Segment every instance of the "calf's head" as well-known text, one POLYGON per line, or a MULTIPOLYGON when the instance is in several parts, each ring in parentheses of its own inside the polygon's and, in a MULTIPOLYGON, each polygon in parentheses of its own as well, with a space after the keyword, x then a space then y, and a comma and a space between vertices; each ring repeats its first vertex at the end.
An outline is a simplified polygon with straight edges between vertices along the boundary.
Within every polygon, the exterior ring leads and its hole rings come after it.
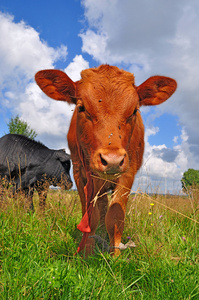
POLYGON ((60 149, 62 150, 50 150, 54 152, 53 153, 52 157, 47 162, 46 160, 45 168, 48 174, 52 175, 50 176, 51 177, 50 184, 61 187, 63 189, 67 190, 71 188, 72 186, 72 181, 70 175, 70 170, 71 164, 70 159, 70 155, 66 153, 64 149, 60 149))
POLYGON ((117 174, 126 173, 131 165, 132 157, 132 148, 135 144, 135 140, 143 139, 144 131, 141 116, 138 108, 143 105, 157 105, 165 101, 172 95, 176 88, 177 84, 173 79, 161 76, 152 76, 139 86, 135 85, 133 74, 108 65, 103 65, 97 68, 88 69, 81 72, 82 79, 74 83, 64 72, 57 70, 46 70, 38 72, 35 76, 36 82, 44 92, 50 97, 54 99, 76 104, 76 108, 73 116, 76 122, 76 128, 75 132, 78 146, 82 154, 84 162, 88 169, 101 176, 105 174, 113 177, 117 174), (132 135, 135 135, 133 141, 132 140, 132 135))

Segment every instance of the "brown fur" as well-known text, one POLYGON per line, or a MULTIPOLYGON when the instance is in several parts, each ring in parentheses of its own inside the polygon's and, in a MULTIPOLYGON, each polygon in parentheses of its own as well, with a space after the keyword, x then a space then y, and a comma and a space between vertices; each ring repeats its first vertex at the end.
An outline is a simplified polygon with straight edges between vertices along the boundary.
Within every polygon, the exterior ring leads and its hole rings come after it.
POLYGON ((80 197, 82 206, 82 214, 83 218, 78 227, 84 234, 78 250, 79 251, 85 248, 87 254, 91 252, 94 246, 94 238, 87 238, 94 235, 99 222, 106 228, 109 235, 111 252, 116 255, 120 254, 118 248, 124 228, 124 221, 126 208, 128 197, 134 178, 142 163, 144 148, 144 128, 139 108, 142 105, 157 105, 168 99, 173 93, 177 86, 175 80, 167 77, 155 76, 150 78, 137 88, 134 83, 134 75, 109 65, 103 65, 97 68, 85 70, 81 74, 83 79, 74 83, 65 73, 55 70, 47 70, 38 72, 35 77, 38 84, 45 93, 56 100, 59 100, 76 103, 76 107, 71 122, 67 138, 72 157, 74 177, 80 197), (113 190, 113 194, 111 202, 109 206, 106 192, 111 189, 113 190), (95 205, 92 200, 97 198, 95 205))

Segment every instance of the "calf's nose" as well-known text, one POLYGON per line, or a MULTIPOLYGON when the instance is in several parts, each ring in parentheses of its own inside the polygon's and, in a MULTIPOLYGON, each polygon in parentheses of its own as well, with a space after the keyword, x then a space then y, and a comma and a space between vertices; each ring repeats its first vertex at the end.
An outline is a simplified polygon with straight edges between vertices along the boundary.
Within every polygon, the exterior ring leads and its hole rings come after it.
POLYGON ((109 174, 114 174, 119 172, 124 172, 127 166, 127 156, 125 151, 120 151, 116 152, 112 152, 106 153, 100 152, 99 154, 98 165, 98 169, 103 172, 105 172, 109 174))

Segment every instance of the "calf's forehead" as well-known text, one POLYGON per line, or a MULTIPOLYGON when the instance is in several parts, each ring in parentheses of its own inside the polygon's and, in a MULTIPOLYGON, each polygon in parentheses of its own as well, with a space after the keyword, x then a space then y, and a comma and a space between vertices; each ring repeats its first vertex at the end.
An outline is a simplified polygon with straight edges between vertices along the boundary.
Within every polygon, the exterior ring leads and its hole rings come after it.
POLYGON ((134 75, 128 72, 121 70, 116 67, 106 66, 102 66, 96 69, 92 69, 84 70, 81 74, 83 78, 79 81, 78 88, 78 97, 80 97, 84 103, 86 102, 90 105, 94 104, 95 106, 98 102, 103 101, 102 105, 108 104, 109 106, 120 105, 124 104, 124 98, 126 102, 132 102, 133 100, 137 101, 136 92, 134 84, 134 75))

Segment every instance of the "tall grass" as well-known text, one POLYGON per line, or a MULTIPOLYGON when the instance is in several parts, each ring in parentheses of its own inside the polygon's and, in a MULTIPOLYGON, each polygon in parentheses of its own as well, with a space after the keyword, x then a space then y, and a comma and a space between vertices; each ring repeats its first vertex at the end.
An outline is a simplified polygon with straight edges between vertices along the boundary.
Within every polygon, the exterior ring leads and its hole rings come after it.
POLYGON ((130 237, 135 242, 136 247, 123 251, 120 257, 114 259, 107 253, 103 253, 96 247, 96 254, 87 258, 74 254, 81 239, 81 234, 76 227, 81 218, 80 203, 77 192, 50 191, 47 198, 47 206, 45 212, 40 212, 37 193, 34 197, 35 213, 26 213, 20 204, 20 198, 13 200, 9 193, 6 197, 6 203, 0 212, 0 299, 114 299, 156 299, 199 299, 199 246, 198 242, 199 232, 198 202, 197 197, 163 196, 134 195, 130 197, 126 217, 124 234, 122 243, 126 243, 130 237))

